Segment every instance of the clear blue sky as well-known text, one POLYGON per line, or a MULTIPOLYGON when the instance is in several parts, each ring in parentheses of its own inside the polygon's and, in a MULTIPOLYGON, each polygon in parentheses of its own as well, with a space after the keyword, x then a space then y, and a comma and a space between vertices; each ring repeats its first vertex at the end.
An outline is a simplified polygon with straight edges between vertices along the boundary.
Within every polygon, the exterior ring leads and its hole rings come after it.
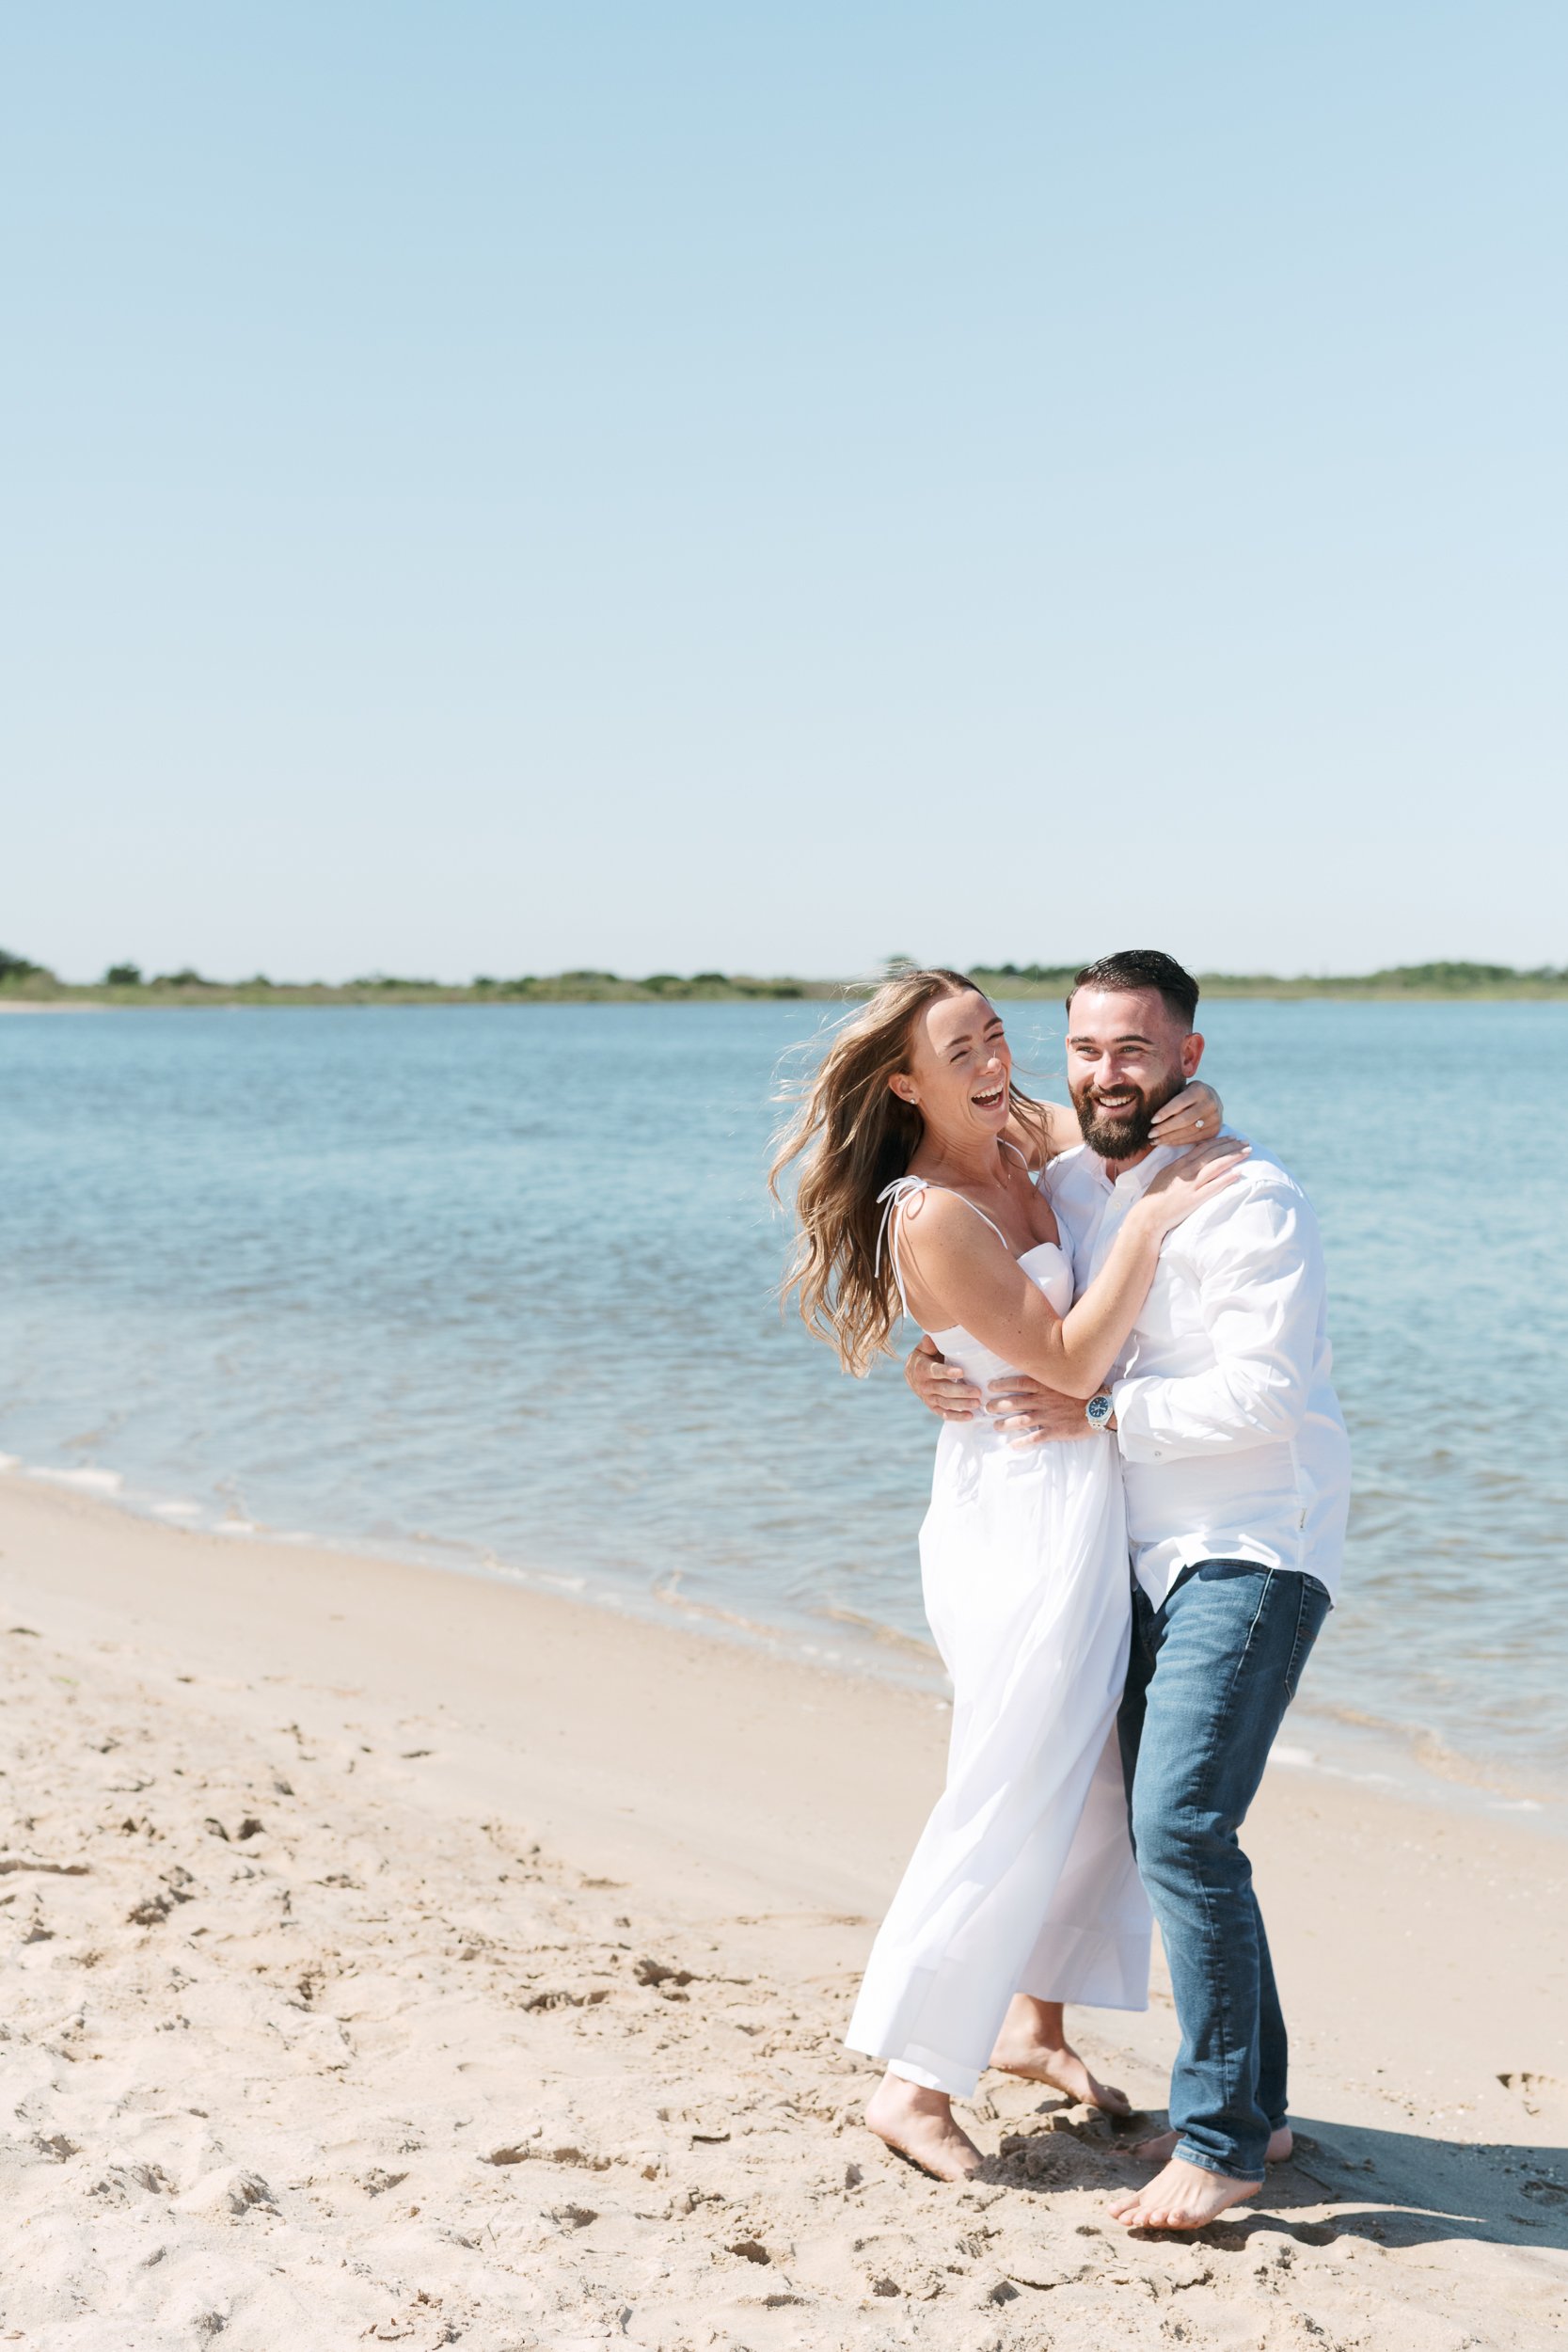
POLYGON ((1030 5, 277 0, 264 7, 61 2, 10 12, 0 44, 6 302, 5 841, 0 942, 87 977, 111 958, 284 976, 674 968, 848 971, 885 954, 1049 961, 1152 940, 1212 967, 1318 970, 1445 954, 1562 963, 1568 594, 1566 13, 1559 4, 1030 5))

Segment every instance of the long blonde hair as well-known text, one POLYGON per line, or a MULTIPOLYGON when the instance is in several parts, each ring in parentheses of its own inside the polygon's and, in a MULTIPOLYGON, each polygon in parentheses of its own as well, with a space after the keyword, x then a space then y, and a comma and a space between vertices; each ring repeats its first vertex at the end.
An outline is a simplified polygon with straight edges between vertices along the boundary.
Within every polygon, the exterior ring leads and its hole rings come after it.
MULTIPOLYGON (((803 1161, 795 1196, 796 1237, 781 1296, 794 1297, 807 1329, 834 1347, 846 1371, 863 1376, 889 1345, 901 1309, 888 1251, 878 1251, 881 1216, 878 1195, 907 1169, 925 1131, 921 1113, 891 1090, 888 1080, 907 1069, 915 1022, 927 1006, 940 998, 982 992, 964 974, 943 968, 904 970, 885 981, 863 1007, 839 1025, 814 1076, 790 1093, 800 1108, 780 1136, 768 1184, 777 1200, 782 1174, 798 1158, 803 1161)), ((1010 1104, 1045 1153, 1046 1135, 1042 1107, 1014 1087, 1010 1104)))

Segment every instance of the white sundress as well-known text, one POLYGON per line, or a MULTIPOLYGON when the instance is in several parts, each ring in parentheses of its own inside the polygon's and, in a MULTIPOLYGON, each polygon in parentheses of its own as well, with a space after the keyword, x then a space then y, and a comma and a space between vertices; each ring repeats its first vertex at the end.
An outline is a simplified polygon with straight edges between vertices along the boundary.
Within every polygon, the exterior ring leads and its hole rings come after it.
MULTIPOLYGON (((955 1691, 946 1781, 877 1937, 845 2041, 915 2084, 973 2097, 1012 1994, 1113 2008, 1147 2008, 1151 1920, 1131 1848, 1116 1723, 1131 1646, 1130 1573, 1119 1461, 1114 1442, 1094 1438, 1017 1449, 986 1419, 942 1424, 920 1548, 926 1613, 955 1691)), ((1017 1261, 1061 1315, 1072 1305, 1072 1267, 1057 1243, 1040 1243, 1017 1261)), ((1009 1368, 960 1327, 931 1334, 940 1350, 980 1390, 1009 1368)), ((898 1290, 897 1221, 903 1203, 926 1180, 906 1176, 884 1192, 898 1290)))

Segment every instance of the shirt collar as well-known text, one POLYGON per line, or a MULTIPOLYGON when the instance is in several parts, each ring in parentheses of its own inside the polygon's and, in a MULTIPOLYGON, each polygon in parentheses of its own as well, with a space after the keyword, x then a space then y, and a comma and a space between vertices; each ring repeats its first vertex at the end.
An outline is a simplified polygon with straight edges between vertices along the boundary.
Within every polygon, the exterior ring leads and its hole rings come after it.
POLYGON ((1091 1152, 1087 1155, 1096 1173, 1101 1189, 1107 1193, 1123 1192, 1140 1196, 1164 1168, 1180 1155, 1177 1147, 1156 1146, 1143 1159, 1122 1172, 1114 1184, 1102 1158, 1091 1152))

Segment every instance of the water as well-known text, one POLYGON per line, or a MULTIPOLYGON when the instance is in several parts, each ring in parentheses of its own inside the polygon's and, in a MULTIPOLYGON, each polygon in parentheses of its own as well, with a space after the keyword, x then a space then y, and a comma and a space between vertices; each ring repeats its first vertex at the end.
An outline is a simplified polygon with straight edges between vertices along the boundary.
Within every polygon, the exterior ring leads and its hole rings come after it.
MULTIPOLYGON (((185 1521, 300 1534, 543 1579, 652 1609, 691 1608, 774 1629, 803 1649, 923 1672, 914 1542, 935 1433, 893 1368, 855 1384, 771 1302, 785 1243, 762 1186, 775 1065, 819 1024, 821 1007, 785 1004, 188 1011, 0 1019, 0 1445, 20 1460, 185 1521)), ((1356 1454, 1356 1488, 1344 1600, 1318 1651, 1291 1739, 1338 1719, 1409 1738, 1440 1764, 1544 1794, 1568 1789, 1561 1563, 1568 1396, 1560 1367, 1567 1245, 1559 1202, 1568 1123, 1568 1004, 1217 1003, 1205 1009, 1212 1074, 1234 1121, 1277 1150, 1316 1199, 1329 1250, 1338 1375, 1356 1454), (1523 1104, 1506 1150, 1486 1138, 1498 1104, 1523 1104)), ((1059 1015, 1022 1003, 1008 1009, 1015 1047, 1043 1073, 1058 1062, 1059 1015)))

